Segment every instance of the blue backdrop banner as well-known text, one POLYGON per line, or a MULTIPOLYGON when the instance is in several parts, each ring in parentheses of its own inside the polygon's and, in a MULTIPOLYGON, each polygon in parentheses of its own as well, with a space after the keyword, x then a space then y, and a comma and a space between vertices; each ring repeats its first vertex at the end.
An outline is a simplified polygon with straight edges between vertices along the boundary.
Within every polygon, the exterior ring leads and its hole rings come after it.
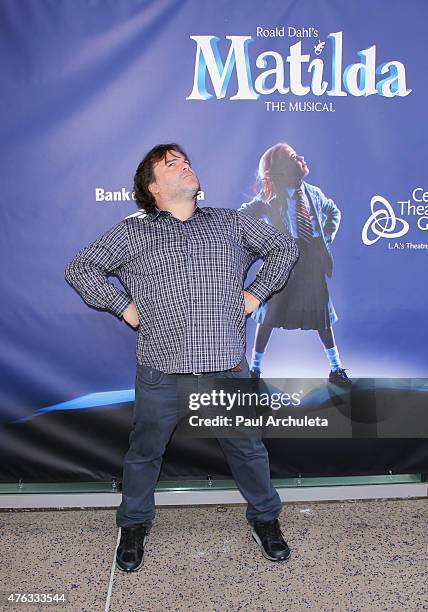
MULTIPOLYGON (((428 202, 426 130, 427 4, 424 0, 361 0, 355 3, 327 0, 250 3, 243 0, 124 0, 110 1, 2 0, 0 7, 2 202, 1 275, 2 307, 0 357, 1 384, 0 405, 2 460, 0 480, 103 479, 119 474, 132 417, 136 331, 109 313, 89 308, 64 280, 64 268, 77 252, 126 217, 138 212, 132 189, 133 172, 146 152, 157 143, 178 142, 187 150, 201 182, 200 205, 241 209, 296 236, 297 224, 292 193, 281 194, 266 178, 275 174, 275 145, 286 142, 306 167, 305 194, 311 226, 320 248, 316 260, 308 261, 306 275, 325 257, 326 326, 332 328, 341 364, 355 381, 366 378, 409 380, 428 378, 426 327, 428 234, 428 202)), ((251 361, 257 324, 273 327, 262 361, 262 373, 269 378, 328 378, 332 363, 317 325, 306 323, 281 296, 247 320, 247 357, 251 361)), ((308 445, 270 439, 274 474, 305 473, 378 473, 384 469, 420 471, 428 467, 426 440, 382 442, 383 464, 375 447, 357 440, 346 462, 327 439, 308 445), (320 468, 321 453, 327 464, 320 468)), ((222 458, 213 459, 214 442, 175 440, 169 451, 163 477, 196 477, 206 473, 228 474, 222 458)), ((248 283, 257 271, 257 263, 248 275, 248 283)))

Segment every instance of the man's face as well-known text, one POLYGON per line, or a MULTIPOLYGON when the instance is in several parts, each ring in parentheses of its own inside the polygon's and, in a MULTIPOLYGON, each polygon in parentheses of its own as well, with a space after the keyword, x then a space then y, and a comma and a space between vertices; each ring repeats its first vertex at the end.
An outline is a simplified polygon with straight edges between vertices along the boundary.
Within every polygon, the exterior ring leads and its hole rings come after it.
POLYGON ((281 182, 283 180, 288 184, 293 185, 298 183, 310 172, 303 156, 297 154, 295 150, 290 146, 286 146, 281 149, 271 170, 272 178, 275 183, 281 182))
POLYGON ((179 152, 172 150, 167 152, 166 157, 154 164, 153 169, 155 180, 149 187, 156 200, 166 201, 173 199, 186 199, 195 198, 200 188, 199 181, 188 160, 179 152))

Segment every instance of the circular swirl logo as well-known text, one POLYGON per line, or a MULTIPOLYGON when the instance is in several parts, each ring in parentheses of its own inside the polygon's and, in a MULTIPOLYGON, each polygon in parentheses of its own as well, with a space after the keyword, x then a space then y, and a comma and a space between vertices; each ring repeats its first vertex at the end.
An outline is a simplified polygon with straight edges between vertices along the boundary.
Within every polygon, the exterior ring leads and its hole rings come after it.
POLYGON ((391 205, 386 198, 379 195, 374 195, 371 200, 371 214, 365 223, 362 232, 362 240, 365 245, 371 245, 375 243, 381 238, 387 237, 390 238, 396 238, 404 235, 409 231, 409 226, 408 222, 397 217, 391 205))

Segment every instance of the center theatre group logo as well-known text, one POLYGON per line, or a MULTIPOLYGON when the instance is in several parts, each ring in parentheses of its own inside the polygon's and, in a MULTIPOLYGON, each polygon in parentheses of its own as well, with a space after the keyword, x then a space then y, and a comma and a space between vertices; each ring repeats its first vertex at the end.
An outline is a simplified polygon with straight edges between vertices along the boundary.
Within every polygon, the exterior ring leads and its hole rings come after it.
POLYGON ((376 195, 371 198, 371 214, 365 223, 362 232, 362 240, 364 244, 369 246, 375 243, 381 238, 397 238, 406 234, 409 229, 409 223, 406 221, 397 217, 393 208, 386 198, 376 195))

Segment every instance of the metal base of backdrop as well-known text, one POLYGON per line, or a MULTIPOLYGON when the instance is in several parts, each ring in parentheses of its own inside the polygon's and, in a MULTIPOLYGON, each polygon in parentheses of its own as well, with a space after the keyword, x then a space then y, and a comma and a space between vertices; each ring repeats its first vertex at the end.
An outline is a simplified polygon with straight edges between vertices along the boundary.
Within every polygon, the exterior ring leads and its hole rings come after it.
MULTIPOLYGON (((273 479, 274 484, 277 488, 283 502, 306 502, 342 500, 428 497, 426 475, 418 474, 409 475, 383 475, 366 477, 273 479)), ((29 484, 21 483, 0 485, 0 508, 7 509, 72 508, 88 508, 115 507, 119 505, 121 497, 116 481, 108 483, 45 483, 29 484)), ((170 505, 233 504, 246 502, 236 487, 234 481, 216 480, 186 482, 160 482, 156 489, 155 498, 157 506, 170 505)))

